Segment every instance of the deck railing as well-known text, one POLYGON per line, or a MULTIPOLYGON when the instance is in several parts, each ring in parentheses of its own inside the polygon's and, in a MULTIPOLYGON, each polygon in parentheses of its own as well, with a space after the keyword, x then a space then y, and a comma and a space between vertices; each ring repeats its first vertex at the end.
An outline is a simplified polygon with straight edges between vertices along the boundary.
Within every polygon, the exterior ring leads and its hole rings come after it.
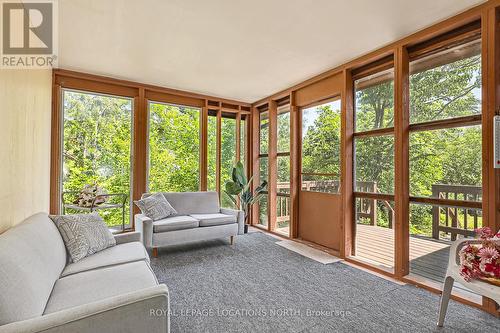
MULTIPOLYGON (((277 222, 288 221, 290 204, 289 198, 290 184, 287 182, 279 182, 277 185, 277 222)), ((302 181, 302 191, 318 191, 330 193, 339 193, 340 189, 340 180, 323 180, 319 181, 302 181)), ((377 225, 377 200, 362 198, 360 206, 357 206, 356 213, 358 217, 367 218, 370 225, 377 225)), ((375 182, 357 182, 357 187, 359 191, 379 193, 375 182)), ((388 201, 382 201, 383 205, 389 210, 389 227, 392 228, 392 224, 394 212, 393 208, 388 201)))
MULTIPOLYGON (((479 227, 479 220, 481 217, 481 213, 479 209, 442 206, 436 205, 432 207, 432 237, 435 239, 440 239, 440 233, 449 234, 452 240, 456 239, 457 235, 473 236, 473 230, 479 227), (444 213, 444 225, 440 224, 441 217, 444 213), (459 219, 460 212, 464 214, 462 220, 459 219)), ((481 187, 475 186, 435 184, 432 187, 432 197, 446 199, 476 201, 481 201, 482 191, 481 187)), ((388 217, 388 227, 392 229, 394 216, 394 208, 390 201, 364 198, 360 198, 359 204, 356 205, 356 214, 357 218, 363 218, 368 220, 368 225, 377 226, 377 201, 381 201, 382 205, 387 209, 388 217)), ((290 184, 287 182, 281 182, 277 184, 277 222, 285 222, 289 220, 290 210, 290 184)), ((340 180, 325 180, 321 181, 302 181, 302 191, 319 191, 333 193, 338 193, 340 189, 340 180)), ((376 182, 358 182, 356 183, 357 191, 373 193, 379 193, 376 182)))
MULTIPOLYGON (((432 206, 432 236, 435 240, 440 238, 440 231, 450 235, 452 241, 456 240, 458 234, 468 237, 475 235, 472 229, 478 228, 479 224, 480 210, 472 208, 465 208, 441 206, 432 206), (462 227, 459 224, 459 212, 463 212, 462 227), (441 214, 444 214, 444 225, 440 225, 441 214), (473 221, 469 221, 469 215, 473 221)), ((478 186, 457 185, 435 184, 432 187, 432 196, 436 198, 457 200, 478 201, 482 201, 482 188, 478 186)))
MULTIPOLYGON (((388 215, 388 227, 392 228, 394 217, 394 209, 390 202, 386 200, 382 200, 365 198, 359 198, 359 205, 356 205, 356 216, 359 218, 365 218, 369 220, 369 225, 376 226, 377 224, 377 201, 380 201, 387 211, 388 215)), ((356 181, 356 190, 360 192, 375 193, 381 193, 378 189, 376 182, 370 182, 356 181)))
POLYGON ((290 217, 290 199, 289 195, 290 191, 290 183, 286 182, 277 182, 277 223, 289 221, 290 217))

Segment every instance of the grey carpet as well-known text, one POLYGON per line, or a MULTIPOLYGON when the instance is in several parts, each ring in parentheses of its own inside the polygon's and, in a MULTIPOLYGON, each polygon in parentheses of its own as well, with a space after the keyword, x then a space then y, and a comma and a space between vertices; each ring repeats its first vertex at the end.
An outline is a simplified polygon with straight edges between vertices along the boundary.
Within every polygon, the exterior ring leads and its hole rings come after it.
POLYGON ((444 329, 437 329, 435 325, 439 300, 437 295, 409 285, 402 286, 340 262, 324 265, 275 244, 276 239, 261 233, 252 233, 237 237, 235 246, 228 245, 229 240, 223 239, 160 249, 159 258, 152 258, 152 266, 160 282, 166 284, 170 291, 172 332, 376 332, 500 332, 500 320, 479 310, 451 301, 444 329))

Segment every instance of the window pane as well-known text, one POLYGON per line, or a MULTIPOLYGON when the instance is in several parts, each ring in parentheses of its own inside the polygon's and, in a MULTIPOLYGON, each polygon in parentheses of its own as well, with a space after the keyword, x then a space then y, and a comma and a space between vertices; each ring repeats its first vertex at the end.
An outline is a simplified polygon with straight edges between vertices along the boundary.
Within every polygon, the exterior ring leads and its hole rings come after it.
MULTIPOLYGON (((268 193, 260 197, 259 204, 259 224, 266 226, 268 225, 268 193)), ((259 157, 259 171, 260 183, 265 180, 268 180, 268 157, 259 157)))
POLYGON ((268 149, 269 127, 269 114, 266 110, 266 112, 261 112, 259 116, 260 116, 260 153, 262 154, 266 154, 268 153, 268 149))
POLYGON ((394 88, 393 79, 394 73, 392 68, 390 70, 378 73, 374 75, 360 79, 355 81, 355 131, 359 132, 394 126, 394 88))
MULTIPOLYGON (((482 211, 479 209, 472 209, 445 207, 415 204, 410 203, 410 252, 410 274, 417 275, 440 283, 444 282, 449 255, 449 249, 452 239, 456 238, 458 234, 451 234, 445 231, 446 226, 461 229, 462 235, 470 235, 465 230, 471 231, 475 228, 482 227, 482 211)), ((463 289, 465 288, 457 284, 453 287, 463 289)))
POLYGON ((278 152, 290 152, 290 112, 289 107, 285 109, 279 109, 277 117, 277 146, 278 152))
POLYGON ((340 193, 340 181, 339 177, 332 176, 312 175, 302 175, 302 191, 324 192, 329 193, 340 193))
POLYGON ((207 174, 207 189, 210 191, 216 191, 216 167, 217 155, 216 151, 217 143, 217 120, 216 116, 208 116, 208 134, 207 139, 208 143, 207 154, 208 173, 207 174))
POLYGON ((410 138, 410 194, 414 196, 436 197, 460 200, 481 200, 482 168, 482 139, 481 126, 472 126, 411 133, 410 138))
POLYGON ((196 108, 158 103, 149 103, 149 191, 154 192, 166 191, 170 192, 199 191, 199 143, 200 110, 196 108))
POLYGON ((261 184, 264 180, 267 181, 268 181, 268 158, 266 157, 263 157, 259 158, 259 172, 260 182, 261 184))
POLYGON ((259 210, 259 219, 258 223, 263 226, 267 226, 268 224, 268 196, 266 193, 264 196, 263 194, 259 200, 259 206, 258 204, 259 210))
POLYGON ((480 40, 451 49, 411 62, 410 89, 410 122, 415 123, 477 114, 481 114, 481 49, 480 40))
POLYGON ((236 120, 231 118, 222 118, 221 129, 221 191, 223 192, 221 195, 221 207, 235 208, 234 204, 224 191, 226 182, 232 180, 232 169, 235 163, 236 157, 236 120))
POLYGON ((245 119, 241 119, 240 124, 240 160, 242 163, 246 171, 246 125, 246 121, 245 119))
POLYGON ((277 161, 277 172, 278 170, 277 179, 278 183, 280 183, 289 184, 290 180, 290 156, 278 156, 277 161))
POLYGON ((380 136, 376 137, 355 138, 355 175, 356 183, 355 187, 356 191, 364 192, 392 194, 394 191, 394 140, 393 136, 380 136))
MULTIPOLYGON (((80 192, 86 184, 91 185, 96 184, 109 194, 116 193, 124 193, 128 198, 125 211, 125 224, 129 224, 130 218, 131 156, 132 132, 132 99, 63 90, 63 97, 63 176, 62 185, 63 191, 73 191, 80 192)), ((122 222, 122 209, 113 209, 111 210, 100 210, 99 213, 109 226, 120 226, 122 222)), ((77 194, 66 197, 69 201, 76 199, 77 194)), ((78 211, 68 211, 66 213, 74 213, 78 211)))
POLYGON ((309 108, 302 109, 302 173, 330 173, 336 175, 340 175, 340 148, 341 122, 340 99, 332 102, 309 108))
POLYGON ((289 196, 277 195, 276 200, 276 206, 277 226, 275 231, 288 237, 290 233, 289 227, 290 221, 290 200, 289 196))
POLYGON ((392 270, 394 266, 394 232, 393 228, 394 214, 394 202, 390 201, 361 198, 356 198, 355 203, 355 209, 356 223, 355 256, 367 261, 383 269, 392 270))

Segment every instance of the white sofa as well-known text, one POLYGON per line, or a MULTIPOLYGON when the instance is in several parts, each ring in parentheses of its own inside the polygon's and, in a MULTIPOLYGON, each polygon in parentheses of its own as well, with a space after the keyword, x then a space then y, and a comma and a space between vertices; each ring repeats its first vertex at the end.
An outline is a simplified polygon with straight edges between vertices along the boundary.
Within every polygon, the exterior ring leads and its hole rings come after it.
MULTIPOLYGON (((140 214, 135 215, 135 229, 140 232, 143 238, 143 242, 147 249, 153 249, 153 256, 157 256, 157 249, 162 246, 175 245, 182 243, 227 237, 231 238, 231 245, 234 241, 234 236, 244 233, 244 215, 243 211, 221 208, 220 209, 219 202, 218 192, 161 192, 177 212, 177 214, 160 220, 154 221, 144 215, 140 214)), ((150 193, 144 193, 143 198, 150 196, 150 193)))
POLYGON ((166 286, 158 282, 149 264, 149 257, 140 241, 140 233, 129 233, 114 236, 118 244, 74 263, 69 263, 64 243, 57 228, 47 214, 40 213, 30 217, 20 224, 0 235, 0 332, 77 332, 82 333, 107 332, 169 332, 169 294, 166 286))

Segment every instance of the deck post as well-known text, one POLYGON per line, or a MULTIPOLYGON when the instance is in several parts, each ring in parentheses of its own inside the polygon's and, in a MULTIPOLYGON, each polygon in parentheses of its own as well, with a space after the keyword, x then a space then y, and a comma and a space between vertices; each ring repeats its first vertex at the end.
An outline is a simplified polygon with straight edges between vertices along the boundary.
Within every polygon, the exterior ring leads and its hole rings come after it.
POLYGON ((369 205, 370 207, 370 223, 372 226, 376 226, 377 224, 377 200, 375 199, 371 200, 369 205))
MULTIPOLYGON (((440 207, 438 206, 433 205, 432 208, 432 238, 439 240, 439 211, 440 207)), ((439 196, 439 192, 435 185, 432 185, 432 197, 438 198, 439 196)))

